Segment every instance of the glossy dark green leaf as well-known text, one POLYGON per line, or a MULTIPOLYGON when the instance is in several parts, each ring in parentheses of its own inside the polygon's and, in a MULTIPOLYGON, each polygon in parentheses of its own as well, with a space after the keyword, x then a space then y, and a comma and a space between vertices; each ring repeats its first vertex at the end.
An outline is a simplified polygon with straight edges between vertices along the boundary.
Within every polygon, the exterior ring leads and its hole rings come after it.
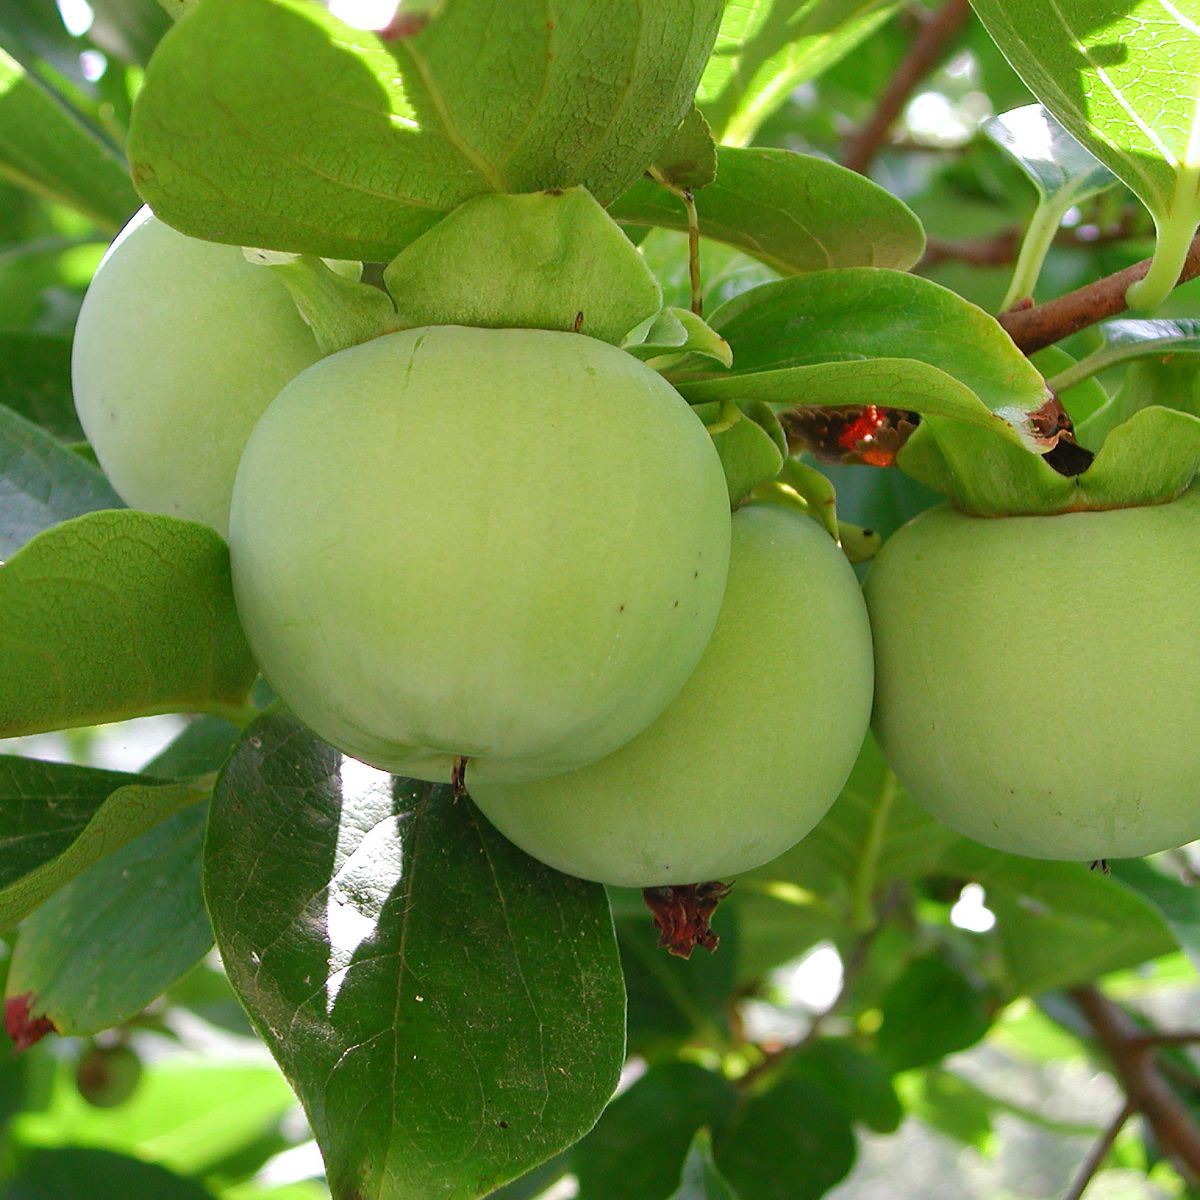
POLYGON ((0 929, 8 929, 81 872, 172 815, 202 799, 204 792, 189 784, 160 784, 139 776, 10 756, 0 756, 0 844, 5 848, 0 860, 0 929))
POLYGON ((0 176, 39 194, 74 207, 109 232, 116 232, 140 204, 120 153, 89 126, 37 76, 29 72, 13 58, 0 49, 0 176))
POLYGON ((696 1132, 684 1163, 679 1189, 673 1194, 670 1200, 739 1200, 728 1182, 721 1174, 713 1161, 710 1130, 702 1129, 696 1132))
POLYGON ((217 717, 203 716, 191 720, 184 730, 143 768, 143 774, 163 779, 182 779, 218 772, 241 736, 241 728, 232 722, 217 717))
POLYGON ((73 517, 100 509, 121 508, 123 503, 98 469, 64 447, 54 436, 13 411, 0 405, 0 560, 9 558, 37 534, 73 517))
POLYGON ((740 145, 750 141, 758 127, 799 85, 818 76, 881 26, 896 9, 896 0, 741 0, 727 4, 714 52, 702 78, 697 103, 723 141, 740 145))
POLYGON ((56 892, 21 924, 9 974, 7 996, 27 996, 31 1015, 49 1018, 59 1033, 69 1035, 93 1034, 132 1018, 188 970, 212 947, 212 934, 201 891, 200 864, 207 813, 207 806, 196 804, 169 817, 87 868, 56 892))
MULTIPOLYGON (((874 266, 906 270, 918 260, 925 246, 922 228, 907 206, 864 177, 823 159, 782 150, 720 147, 716 181, 695 193, 701 233, 706 237, 733 245, 785 274, 837 267, 874 266)), ((637 183, 610 208, 615 220, 632 225, 687 230, 687 214, 678 196, 647 178, 637 183)))
POLYGON ((1148 357, 1169 358, 1178 355, 1200 355, 1200 319, 1191 318, 1163 319, 1127 319, 1110 321, 1098 327, 1104 341, 1102 345, 1051 379, 1051 386, 1058 390, 1068 389, 1078 382, 1127 361, 1148 357))
POLYGON ((1161 915, 1184 951, 1195 965, 1200 966, 1200 891, 1143 859, 1120 860, 1111 864, 1112 878, 1135 892, 1150 903, 1161 915))
POLYGON ((880 1054, 895 1072, 928 1064, 975 1044, 986 1034, 991 1024, 986 997, 961 973, 940 957, 929 956, 912 961, 885 994, 881 1005, 882 1021, 876 1038, 880 1054))
POLYGON ((606 204, 638 178, 687 113, 720 19, 721 0, 625 0, 601 13, 588 4, 563 6, 544 0, 465 0, 440 8, 418 32, 386 41, 374 33, 356 30, 306 0, 208 0, 183 16, 159 46, 134 110, 129 150, 139 188, 162 218, 193 235, 216 240, 344 258, 387 261, 443 214, 484 192, 526 192, 581 184, 606 204))
POLYGON ((830 1095, 804 1082, 785 1080, 739 1107, 728 1125, 717 1134, 716 1164, 734 1187, 741 1200, 817 1200, 849 1174, 857 1154, 856 1140, 847 1116, 830 1095))
POLYGON ((70 1147, 58 1149, 34 1149, 21 1156, 13 1172, 0 1186, 0 1200, 62 1200, 68 1196, 79 1196, 85 1180, 87 1200, 131 1200, 135 1197, 157 1200, 214 1200, 213 1194, 196 1182, 173 1173, 158 1165, 106 1150, 70 1147))
POLYGON ((1111 971, 1127 968, 1171 952, 1177 943, 1161 917, 1149 901, 1128 888, 1083 865, 1029 859, 994 851, 963 839, 949 850, 942 861, 946 870, 979 882, 985 890, 987 906, 997 915, 996 936, 1000 947, 1006 981, 1013 995, 1030 994, 1083 984, 1111 971))
POLYGON ((82 441, 84 436, 74 409, 70 373, 71 347, 68 338, 27 333, 0 332, 0 404, 16 412, 58 438, 67 441, 82 441))
POLYGON ((38 536, 0 569, 0 737, 99 723, 162 712, 209 712, 236 718, 242 715, 257 671, 237 618, 230 579, 228 547, 207 526, 132 510, 98 512, 67 522, 38 536))
POLYGON ((679 1183, 682 1167, 696 1131, 703 1127, 718 1129, 726 1123, 735 1105, 735 1091, 723 1077, 690 1063, 676 1062, 653 1067, 610 1105, 591 1134, 579 1144, 574 1154, 575 1172, 579 1181, 579 1200, 609 1200, 617 1196, 636 1196, 640 1200, 669 1200, 679 1183))
POLYGON ((624 995, 610 914, 602 888, 550 871, 511 846, 447 787, 400 781, 338 754, 286 715, 276 713, 253 724, 217 783, 205 856, 205 891, 230 980, 304 1103, 325 1158, 335 1200, 371 1195, 430 1200, 482 1196, 574 1142, 594 1123, 616 1084, 624 1047, 624 995))

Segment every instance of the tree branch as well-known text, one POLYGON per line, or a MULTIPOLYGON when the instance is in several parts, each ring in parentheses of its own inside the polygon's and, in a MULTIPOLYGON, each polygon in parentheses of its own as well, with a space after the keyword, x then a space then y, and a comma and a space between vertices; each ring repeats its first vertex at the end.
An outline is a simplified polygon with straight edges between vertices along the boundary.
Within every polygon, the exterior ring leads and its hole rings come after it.
MULTIPOLYGON (((1152 259, 1146 259, 1130 267, 1043 304, 1000 314, 998 319, 1020 349, 1028 355, 1095 323, 1126 311, 1125 294, 1130 285, 1146 275, 1152 259)), ((1193 241, 1178 282, 1182 283, 1200 275, 1200 234, 1193 241)))
POLYGON ((1146 1042, 1145 1034, 1123 1010, 1093 985, 1072 990, 1071 995, 1110 1058, 1131 1105, 1147 1119, 1163 1150, 1194 1179, 1200 1179, 1200 1131, 1183 1103, 1163 1077, 1155 1060, 1153 1045, 1146 1042))
POLYGON ((1063 1200, 1081 1200, 1089 1184, 1100 1168, 1125 1124, 1134 1113, 1134 1106, 1127 1102, 1092 1148, 1080 1168, 1063 1200))
POLYGON ((965 22, 971 10, 968 0, 947 0, 942 8, 924 21, 908 52, 880 98, 868 123, 848 141, 843 158, 844 166, 865 175, 886 140, 890 129, 900 115, 917 85, 939 62, 951 38, 965 22))

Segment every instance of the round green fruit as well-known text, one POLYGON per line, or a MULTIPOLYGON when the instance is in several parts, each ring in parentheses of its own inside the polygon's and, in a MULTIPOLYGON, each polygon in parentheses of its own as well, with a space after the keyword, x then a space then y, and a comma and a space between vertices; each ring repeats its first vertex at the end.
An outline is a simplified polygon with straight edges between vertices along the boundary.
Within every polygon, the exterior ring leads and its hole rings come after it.
POLYGON ((1166 505, 1060 515, 982 519, 942 507, 922 514, 885 543, 865 585, 876 645, 877 683, 875 724, 885 756, 915 799, 956 830, 988 846, 1032 857, 1086 861, 1142 855, 1200 838, 1200 738, 1200 489, 1166 505))
POLYGON ((101 1108, 117 1107, 130 1099, 139 1084, 143 1070, 140 1058, 131 1048, 125 1045, 106 1047, 91 1045, 82 1054, 76 1067, 76 1084, 81 1097, 90 1105, 101 1108))
POLYGON ((75 402, 83 428, 115 490, 130 506, 204 522, 226 535, 231 491, 242 449, 257 420, 283 385, 320 357, 316 342, 282 283, 267 269, 250 264, 238 247, 205 242, 182 235, 143 209, 133 218, 106 253, 85 298, 75 332, 72 367, 75 402))
POLYGON ((392 333, 325 359, 292 382, 271 405, 250 438, 236 479, 231 526, 233 573, 239 611, 262 670, 283 700, 320 735, 348 754, 385 769, 419 778, 448 780, 457 757, 469 759, 470 778, 531 778, 575 768, 618 747, 644 728, 678 692, 702 653, 716 619, 727 576, 730 520, 724 473, 706 430, 675 390, 627 353, 583 335, 535 330, 489 330, 447 326, 392 333))
POLYGON ((726 879, 776 857, 806 834, 830 808, 852 768, 868 725, 872 691, 872 651, 866 611, 854 573, 831 538, 810 518, 773 506, 752 506, 735 513, 728 587, 715 632, 695 672, 667 710, 632 742, 607 757, 573 773, 524 785, 471 783, 472 797, 494 826, 529 854, 565 872, 614 885, 648 887, 726 879))

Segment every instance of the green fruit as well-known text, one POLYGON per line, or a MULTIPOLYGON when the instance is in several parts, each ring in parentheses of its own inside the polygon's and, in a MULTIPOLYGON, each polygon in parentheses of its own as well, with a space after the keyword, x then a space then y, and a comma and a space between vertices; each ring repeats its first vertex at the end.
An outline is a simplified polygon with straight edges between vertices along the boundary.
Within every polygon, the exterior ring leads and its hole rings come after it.
POLYGON ((1084 860, 1144 855, 1200 837, 1200 807, 1195 803, 1200 757, 1200 489, 1167 505, 1047 516, 982 519, 943 507, 920 515, 884 545, 865 588, 876 642, 877 682, 875 725, 885 754, 900 780, 927 809, 960 832, 990 846, 1033 857, 1084 860))
POLYGON ((532 856, 568 873, 615 885, 645 887, 725 879, 776 857, 806 834, 829 809, 852 768, 868 724, 872 690, 871 640, 866 612, 854 574, 838 547, 813 520, 778 507, 741 508, 734 516, 728 587, 716 629, 701 661, 677 699, 634 741, 602 760, 573 773, 528 784, 471 783, 472 798, 498 829, 532 856))
POLYGON ((139 1057, 129 1046, 121 1045, 108 1048, 92 1045, 85 1050, 79 1060, 76 1071, 76 1082, 79 1093, 88 1104, 102 1108, 116 1107, 124 1103, 132 1096, 142 1076, 142 1065, 139 1057))
POLYGON ((235 486, 231 528, 234 587, 248 637, 266 676, 285 702, 324 739, 370 764, 419 778, 448 779, 456 756, 470 758, 470 778, 530 778, 575 768, 621 745, 650 723, 682 687, 709 639, 726 583, 730 521, 723 472, 704 427, 670 385, 624 352, 584 336, 538 330, 487 330, 447 326, 393 333, 327 358, 292 382, 269 408, 248 443, 235 486))
POLYGON ((183 236, 143 209, 133 218, 106 253, 85 298, 75 333, 72 368, 76 407, 85 432, 115 489, 130 506, 200 521, 226 535, 230 495, 242 449, 256 421, 283 385, 320 357, 316 343, 282 283, 268 270, 248 263, 239 247, 211 243, 183 236))

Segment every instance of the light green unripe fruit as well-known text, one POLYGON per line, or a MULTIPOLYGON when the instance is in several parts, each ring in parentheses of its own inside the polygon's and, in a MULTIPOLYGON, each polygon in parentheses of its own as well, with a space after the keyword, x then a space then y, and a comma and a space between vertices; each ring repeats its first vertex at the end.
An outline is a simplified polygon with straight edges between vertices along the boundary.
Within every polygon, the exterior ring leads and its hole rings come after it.
POLYGON ((565 872, 610 884, 641 887, 723 880, 778 856, 807 833, 830 808, 852 768, 868 725, 872 691, 871 641, 866 612, 855 576, 839 548, 812 519, 780 508, 761 506, 735 512, 728 587, 712 641, 677 699, 642 734, 610 756, 570 774, 526 784, 471 783, 472 798, 498 829, 529 854, 565 872))
POLYGON ((584 336, 538 330, 487 330, 447 326, 392 333, 325 359, 292 382, 269 407, 247 445, 234 492, 231 532, 234 583, 241 617, 263 671, 283 700, 320 735, 350 755, 382 768, 420 778, 448 779, 456 756, 470 758, 468 779, 530 778, 574 768, 618 747, 647 725, 678 692, 703 652, 719 610, 727 573, 730 520, 723 474, 706 430, 673 388, 623 351, 584 336))
POLYGON ((1200 489, 1168 505, 1046 516, 981 519, 945 507, 922 514, 886 542, 865 585, 876 643, 877 677, 875 724, 885 756, 913 797, 954 829, 991 847, 1034 857, 1085 861, 1143 855, 1200 838, 1200 489))
POLYGON ((182 235, 142 209, 107 251, 86 295, 75 332, 72 368, 75 402, 83 428, 115 490, 132 507, 198 520, 227 535, 230 497, 240 455, 255 422, 284 384, 320 357, 314 337, 301 318, 284 285, 268 270, 248 263, 239 247, 206 242, 182 235))

